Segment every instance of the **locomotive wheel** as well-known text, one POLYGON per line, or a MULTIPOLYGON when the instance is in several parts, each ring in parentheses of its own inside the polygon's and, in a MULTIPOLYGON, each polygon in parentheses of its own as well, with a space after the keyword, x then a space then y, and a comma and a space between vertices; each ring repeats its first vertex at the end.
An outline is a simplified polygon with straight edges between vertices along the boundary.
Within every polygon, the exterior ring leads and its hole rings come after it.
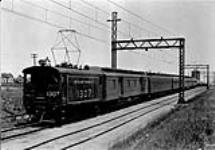
POLYGON ((31 115, 30 122, 39 122, 41 117, 42 116, 36 115, 31 115))
POLYGON ((62 121, 61 112, 59 109, 57 112, 56 110, 55 117, 55 122, 57 126, 61 126, 62 125, 62 121))
POLYGON ((61 114, 60 118, 61 116, 61 121, 64 122, 66 121, 66 110, 65 109, 61 109, 61 114))
POLYGON ((56 111, 55 116, 55 121, 57 126, 61 126, 62 124, 66 122, 66 110, 62 108, 60 108, 56 111))
POLYGON ((97 115, 101 113, 101 107, 99 105, 95 105, 94 108, 95 115, 97 115))

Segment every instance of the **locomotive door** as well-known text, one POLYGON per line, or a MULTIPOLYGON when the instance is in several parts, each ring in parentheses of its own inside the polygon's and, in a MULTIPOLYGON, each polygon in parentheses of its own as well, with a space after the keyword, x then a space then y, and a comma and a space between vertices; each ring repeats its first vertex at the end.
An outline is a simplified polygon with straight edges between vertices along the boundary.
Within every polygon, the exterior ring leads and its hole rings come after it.
POLYGON ((119 81, 118 79, 119 83, 119 96, 123 96, 124 92, 123 83, 123 77, 119 77, 119 81))
POLYGON ((61 84, 62 89, 62 93, 61 91, 63 99, 67 100, 68 98, 68 94, 67 96, 68 90, 68 85, 67 87, 68 81, 67 75, 62 75, 61 79, 62 81, 62 86, 61 84))

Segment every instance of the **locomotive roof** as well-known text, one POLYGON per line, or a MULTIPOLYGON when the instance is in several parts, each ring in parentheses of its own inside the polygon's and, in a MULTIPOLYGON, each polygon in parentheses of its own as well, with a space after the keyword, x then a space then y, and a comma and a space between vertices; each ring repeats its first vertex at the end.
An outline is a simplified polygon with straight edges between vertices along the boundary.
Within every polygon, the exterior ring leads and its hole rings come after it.
POLYGON ((23 70, 24 73, 29 73, 41 71, 61 73, 64 74, 74 74, 81 75, 79 74, 94 75, 100 75, 104 74, 112 76, 124 76, 128 75, 131 76, 135 76, 135 77, 140 75, 141 74, 136 74, 129 72, 120 72, 108 71, 104 70, 101 68, 92 68, 88 70, 81 69, 83 70, 69 68, 59 67, 43 66, 31 66, 33 67, 29 67, 23 70))
POLYGON ((59 72, 63 73, 67 73, 80 74, 92 74, 93 75, 98 74, 102 74, 102 72, 97 70, 89 70, 91 69, 87 70, 81 69, 82 70, 77 69, 65 68, 59 67, 55 67, 59 72))
MULTIPOLYGON (((100 75, 105 74, 113 76, 116 75, 116 76, 123 75, 128 75, 137 76, 144 75, 155 76, 172 77, 177 77, 179 76, 174 74, 170 74, 152 73, 140 71, 127 70, 119 69, 114 69, 103 67, 90 67, 90 69, 89 70, 81 69, 83 70, 68 68, 60 67, 42 66, 31 66, 33 67, 29 67, 23 70, 23 73, 27 73, 39 71, 44 71, 60 73, 71 74, 83 74, 100 75)), ((186 76, 184 77, 188 78, 190 77, 186 76)))
POLYGON ((42 72, 45 71, 58 73, 58 70, 54 69, 53 67, 47 66, 33 66, 31 67, 25 68, 23 71, 23 73, 32 73, 40 71, 42 72))
POLYGON ((31 66, 33 67, 29 67, 23 70, 23 73, 29 73, 39 71, 46 71, 51 72, 62 73, 66 73, 64 74, 68 73, 71 74, 69 73, 78 74, 101 74, 101 72, 93 70, 83 70, 68 68, 59 67, 43 66, 31 66))
POLYGON ((118 69, 106 68, 104 67, 100 69, 104 70, 102 71, 109 72, 123 73, 136 74, 141 74, 142 75, 143 74, 153 76, 158 76, 173 77, 178 77, 178 75, 174 74, 168 74, 160 73, 156 73, 141 71, 127 70, 122 69, 118 69))

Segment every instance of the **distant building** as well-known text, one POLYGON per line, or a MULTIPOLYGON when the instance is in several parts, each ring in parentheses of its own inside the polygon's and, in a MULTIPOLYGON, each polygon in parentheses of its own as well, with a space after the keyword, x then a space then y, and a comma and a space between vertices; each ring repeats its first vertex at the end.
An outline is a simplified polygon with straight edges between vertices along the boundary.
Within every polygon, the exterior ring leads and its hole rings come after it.
POLYGON ((10 73, 2 73, 1 76, 1 83, 3 84, 14 83, 14 78, 12 74, 10 73))
POLYGON ((16 78, 14 78, 14 83, 18 84, 22 84, 23 82, 24 81, 22 76, 20 75, 16 78))

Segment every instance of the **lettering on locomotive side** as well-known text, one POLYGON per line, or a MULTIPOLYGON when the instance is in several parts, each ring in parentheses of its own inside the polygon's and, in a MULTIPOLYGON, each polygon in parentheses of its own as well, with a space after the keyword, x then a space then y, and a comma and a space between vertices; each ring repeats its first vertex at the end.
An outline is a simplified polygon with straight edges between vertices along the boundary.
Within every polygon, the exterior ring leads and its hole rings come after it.
POLYGON ((76 97, 81 98, 89 98, 94 97, 94 95, 92 91, 92 89, 88 88, 89 89, 84 89, 76 90, 76 97))
POLYGON ((46 94, 47 97, 54 97, 52 98, 59 96, 60 92, 58 91, 47 91, 46 94))
POLYGON ((74 80, 73 83, 76 84, 92 84, 95 83, 91 80, 74 80))
POLYGON ((70 77, 69 80, 69 87, 68 94, 69 98, 71 101, 76 100, 86 100, 91 99, 97 97, 97 92, 96 87, 98 80, 97 78, 84 78, 74 77, 70 77))

